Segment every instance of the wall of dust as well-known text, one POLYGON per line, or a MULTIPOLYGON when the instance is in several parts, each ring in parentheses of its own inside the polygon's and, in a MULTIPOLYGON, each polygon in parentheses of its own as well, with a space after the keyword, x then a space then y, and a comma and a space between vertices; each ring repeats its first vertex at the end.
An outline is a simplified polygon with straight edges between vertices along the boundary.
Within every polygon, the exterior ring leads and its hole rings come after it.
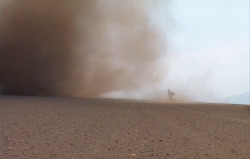
POLYGON ((64 85, 67 85, 69 80, 69 74, 72 70, 73 56, 73 50, 77 33, 75 28, 74 19, 79 8, 77 5, 71 2, 64 1, 34 0, 21 1, 13 0, 8 2, 4 2, 1 6, 1 19, 2 24, 1 35, 0 75, 1 75, 0 81, 3 94, 26 95, 65 95, 64 89, 64 85))
POLYGON ((160 81, 162 73, 159 69, 158 62, 164 53, 166 56, 166 38, 157 28, 150 17, 149 13, 151 8, 149 2, 123 1, 108 0, 110 1, 88 0, 83 1, 75 0, 68 1, 64 0, 27 0, 23 1, 14 0, 10 1, 2 1, 1 10, 1 43, 0 66, 0 85, 2 94, 21 95, 65 96, 74 97, 98 97, 103 94, 114 91, 125 90, 133 90, 154 84, 160 81))

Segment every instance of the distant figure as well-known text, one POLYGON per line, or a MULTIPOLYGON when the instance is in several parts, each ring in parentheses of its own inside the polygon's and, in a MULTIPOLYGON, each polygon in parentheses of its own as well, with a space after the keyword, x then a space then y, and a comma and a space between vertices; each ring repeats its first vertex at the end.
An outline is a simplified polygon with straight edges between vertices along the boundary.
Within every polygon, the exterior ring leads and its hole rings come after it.
POLYGON ((171 101, 172 100, 174 95, 175 95, 174 92, 173 92, 168 89, 168 97, 171 101))

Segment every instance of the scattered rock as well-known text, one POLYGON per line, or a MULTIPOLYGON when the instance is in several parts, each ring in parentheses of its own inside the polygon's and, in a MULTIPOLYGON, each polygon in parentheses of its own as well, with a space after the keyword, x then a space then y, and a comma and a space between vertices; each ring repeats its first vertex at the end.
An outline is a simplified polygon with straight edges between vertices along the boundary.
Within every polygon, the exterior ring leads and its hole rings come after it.
POLYGON ((132 157, 136 157, 136 154, 131 154, 132 157))

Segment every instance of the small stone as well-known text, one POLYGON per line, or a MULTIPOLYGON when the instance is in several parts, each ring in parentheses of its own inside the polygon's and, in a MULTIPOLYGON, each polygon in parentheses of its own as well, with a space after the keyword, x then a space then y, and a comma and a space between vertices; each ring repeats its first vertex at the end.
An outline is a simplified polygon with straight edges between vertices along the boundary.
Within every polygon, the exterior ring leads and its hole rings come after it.
POLYGON ((132 154, 131 156, 134 157, 136 157, 136 154, 132 154))
POLYGON ((12 147, 9 147, 9 150, 12 150, 12 147))

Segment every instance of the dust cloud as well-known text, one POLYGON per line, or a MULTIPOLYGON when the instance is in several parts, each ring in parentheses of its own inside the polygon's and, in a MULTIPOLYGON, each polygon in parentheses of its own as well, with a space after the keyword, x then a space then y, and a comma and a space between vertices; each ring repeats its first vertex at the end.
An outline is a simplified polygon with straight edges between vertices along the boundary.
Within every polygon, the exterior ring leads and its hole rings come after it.
POLYGON ((1 94, 24 95, 58 96, 79 97, 99 97, 100 95, 114 91, 125 90, 133 90, 154 84, 160 81, 162 73, 159 69, 158 62, 167 49, 166 43, 166 39, 157 28, 153 22, 150 13, 151 6, 146 1, 142 2, 132 1, 120 1, 110 0, 106 1, 94 0, 73 0, 69 1, 65 0, 27 0, 23 1, 15 0, 1 2, 1 43, 0 66, 0 78, 1 94))

